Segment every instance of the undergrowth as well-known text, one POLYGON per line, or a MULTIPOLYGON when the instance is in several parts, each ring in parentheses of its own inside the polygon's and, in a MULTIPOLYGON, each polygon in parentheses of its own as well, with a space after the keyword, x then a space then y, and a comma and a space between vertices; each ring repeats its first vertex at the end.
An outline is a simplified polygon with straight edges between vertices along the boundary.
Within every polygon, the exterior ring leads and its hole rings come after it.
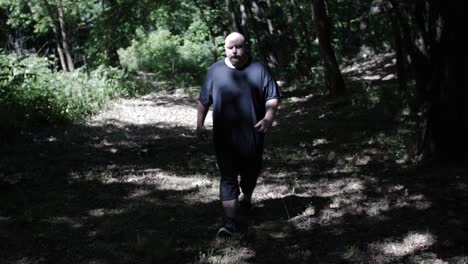
POLYGON ((103 66, 91 71, 81 68, 72 72, 54 72, 50 69, 52 62, 46 58, 33 55, 29 55, 21 57, 11 54, 0 54, 0 124, 5 128, 13 129, 43 123, 53 124, 74 122, 102 108, 113 98, 120 96, 132 95, 139 92, 145 86, 132 79, 130 75, 121 69, 103 66))

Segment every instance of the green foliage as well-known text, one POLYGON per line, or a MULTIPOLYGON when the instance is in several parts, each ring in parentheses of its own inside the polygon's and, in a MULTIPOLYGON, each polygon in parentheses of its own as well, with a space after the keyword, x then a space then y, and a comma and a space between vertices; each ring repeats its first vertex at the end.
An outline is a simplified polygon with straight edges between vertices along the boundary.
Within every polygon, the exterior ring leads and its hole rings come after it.
POLYGON ((194 34, 189 34, 186 39, 173 35, 168 30, 160 29, 145 35, 141 30, 137 32, 137 39, 132 41, 132 45, 125 49, 119 49, 118 52, 121 64, 129 70, 134 72, 139 71, 156 73, 159 80, 168 80, 190 82, 201 79, 204 72, 212 60, 210 52, 211 48, 209 43, 196 38, 194 34), (190 35, 194 38, 189 39, 190 35))
POLYGON ((69 73, 65 72, 55 73, 51 72, 49 68, 51 61, 34 55, 22 57, 11 55, 0 54, 0 123, 7 127, 18 127, 26 123, 43 122, 65 122, 77 120, 100 109, 111 99, 117 96, 128 94, 124 81, 127 77, 124 71, 113 68, 102 66, 88 73, 82 69, 69 73))
POLYGON ((336 49, 338 57, 352 57, 360 52, 371 56, 373 52, 388 51, 392 36, 391 28, 391 24, 388 13, 388 1, 376 0, 364 0, 359 2, 345 1, 330 1, 329 9, 334 25, 334 45, 336 49))
POLYGON ((173 33, 177 35, 181 35, 185 34, 187 29, 193 21, 194 15, 195 10, 193 6, 193 0, 183 0, 181 1, 168 1, 165 3, 160 5, 152 11, 150 16, 150 20, 154 22, 155 28, 162 29, 166 29, 173 33))
POLYGON ((31 22, 31 10, 28 5, 27 1, 21 0, 14 1, 10 0, 0 0, 0 8, 7 10, 8 16, 7 24, 16 28, 20 28, 27 27, 31 22))
MULTIPOLYGON (((32 25, 35 33, 44 34, 51 32, 51 24, 57 15, 56 6, 56 1, 49 0, 43 1, 11 0, 0 0, 0 8, 8 10, 8 18, 7 23, 16 28, 25 28, 32 25), (48 8, 50 8, 54 17, 51 17, 48 8)), ((77 27, 85 26, 88 22, 96 18, 99 13, 99 4, 94 1, 90 1, 62 0, 63 9, 65 14, 65 23, 77 27)), ((72 31, 74 28, 70 28, 72 31)))
POLYGON ((117 52, 120 48, 128 47, 136 36, 136 31, 140 28, 146 31, 154 30, 157 25, 156 20, 158 16, 154 14, 161 8, 165 1, 142 0, 138 1, 126 1, 106 1, 99 9, 97 16, 91 20, 87 26, 90 30, 85 32, 82 38, 84 55, 88 66, 95 67, 102 64, 115 66, 119 66, 119 60, 117 52))

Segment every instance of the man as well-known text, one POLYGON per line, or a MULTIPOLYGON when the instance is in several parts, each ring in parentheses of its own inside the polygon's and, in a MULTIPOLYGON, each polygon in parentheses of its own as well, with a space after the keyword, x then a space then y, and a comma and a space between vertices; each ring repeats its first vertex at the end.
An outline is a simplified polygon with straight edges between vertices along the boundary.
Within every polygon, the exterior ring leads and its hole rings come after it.
POLYGON ((270 130, 278 107, 280 91, 276 82, 265 65, 257 61, 251 59, 248 53, 244 36, 239 33, 235 32, 228 35, 225 40, 225 48, 226 58, 211 65, 205 77, 200 94, 198 105, 197 126, 197 134, 202 135, 205 131, 204 123, 209 107, 213 104, 213 139, 217 162, 221 174, 220 187, 220 196, 225 215, 225 222, 216 235, 226 237, 240 231, 237 220, 239 207, 243 205, 247 210, 251 205, 251 199, 261 168, 263 148, 264 134, 270 130), (239 205, 238 198, 240 194, 239 186, 243 194, 243 199, 239 205), (240 174, 240 183, 237 181, 240 174))

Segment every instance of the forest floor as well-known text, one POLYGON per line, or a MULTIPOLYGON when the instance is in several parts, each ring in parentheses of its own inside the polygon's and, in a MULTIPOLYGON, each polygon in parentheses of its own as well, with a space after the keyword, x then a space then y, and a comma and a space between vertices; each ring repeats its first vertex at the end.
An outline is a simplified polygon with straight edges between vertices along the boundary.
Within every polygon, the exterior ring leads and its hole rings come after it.
POLYGON ((411 135, 401 113, 387 106, 381 90, 395 88, 373 80, 362 86, 366 93, 353 92, 349 101, 329 98, 319 91, 312 92, 310 87, 284 87, 284 98, 274 129, 266 138, 265 167, 254 196, 254 209, 248 218, 249 230, 245 235, 226 241, 218 241, 214 236, 222 220, 222 212, 218 198, 219 178, 211 142, 195 137, 196 105, 195 96, 179 91, 116 101, 106 110, 77 125, 53 128, 37 128, 1 141, 0 158, 0 263, 309 263, 468 263, 468 168, 459 164, 417 164, 408 154, 407 142, 411 135), (367 89, 376 89, 374 95, 367 89))

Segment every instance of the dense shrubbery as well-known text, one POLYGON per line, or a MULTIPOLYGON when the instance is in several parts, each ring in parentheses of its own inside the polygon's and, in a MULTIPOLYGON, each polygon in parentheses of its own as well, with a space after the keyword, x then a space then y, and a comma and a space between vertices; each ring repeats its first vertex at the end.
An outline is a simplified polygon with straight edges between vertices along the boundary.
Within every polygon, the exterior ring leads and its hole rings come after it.
POLYGON ((128 69, 135 72, 139 71, 156 73, 159 80, 171 80, 177 82, 192 83, 199 82, 207 68, 213 61, 210 44, 207 42, 184 39, 178 36, 172 34, 167 30, 160 29, 156 31, 146 34, 141 31, 137 32, 137 38, 131 42, 133 44, 125 49, 120 49, 118 52, 121 64, 128 69))
POLYGON ((172 84, 188 84, 199 83, 208 66, 213 60, 210 44, 203 40, 204 36, 189 34, 184 38, 172 34, 166 30, 158 30, 148 34, 137 32, 138 36, 128 48, 119 50, 119 57, 124 70, 107 66, 101 66, 89 72, 85 66, 72 72, 55 72, 51 70, 53 62, 46 58, 30 55, 21 57, 11 54, 0 53, 0 122, 2 127, 20 127, 26 124, 31 125, 40 122, 57 123, 75 121, 100 109, 111 99, 118 96, 132 95, 148 91, 151 84, 146 78, 138 78, 139 72, 154 73, 157 81, 168 81, 172 84))
POLYGON ((128 95, 130 90, 126 79, 127 75, 121 70, 109 67, 100 67, 90 72, 80 69, 70 73, 66 72, 53 73, 50 69, 50 62, 47 58, 43 58, 33 55, 22 57, 18 57, 14 55, 7 55, 0 53, 0 124, 5 127, 18 127, 26 123, 45 122, 62 122, 73 121, 98 110, 106 104, 111 98, 121 95, 128 95))

